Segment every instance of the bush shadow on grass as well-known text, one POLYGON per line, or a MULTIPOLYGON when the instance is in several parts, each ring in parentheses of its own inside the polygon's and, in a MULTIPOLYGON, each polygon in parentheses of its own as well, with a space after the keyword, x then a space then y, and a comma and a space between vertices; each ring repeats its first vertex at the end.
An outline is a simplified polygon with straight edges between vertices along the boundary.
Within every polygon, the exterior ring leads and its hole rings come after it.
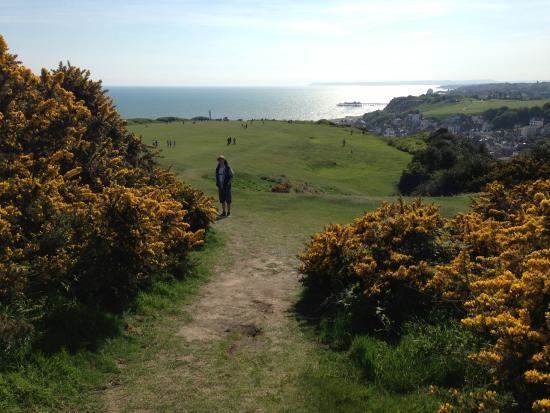
MULTIPOLYGON (((185 261, 173 266, 170 274, 164 274, 147 288, 143 289, 127 299, 109 307, 102 306, 92 303, 83 303, 76 300, 71 301, 58 299, 52 303, 47 314, 36 326, 36 330, 40 332, 30 346, 30 351, 38 351, 50 356, 62 350, 73 354, 83 350, 93 352, 97 352, 106 341, 121 335, 126 331, 128 326, 126 320, 128 314, 137 314, 151 309, 144 309, 143 300, 146 295, 149 305, 153 300, 161 307, 166 307, 162 301, 166 299, 172 301, 177 298, 170 285, 194 276, 199 264, 195 258, 190 258, 185 261)), ((208 245, 221 243, 213 231, 207 231, 205 243, 196 247, 195 252, 203 251, 208 245)))
POLYGON ((323 344, 337 350, 344 350, 348 348, 351 343, 351 339, 352 335, 349 323, 350 320, 339 317, 330 304, 328 299, 321 294, 317 294, 306 289, 302 293, 299 299, 294 305, 290 311, 297 320, 302 330, 317 339, 323 344))
POLYGON ((490 381, 488 375, 468 359, 468 355, 485 344, 483 340, 461 327, 457 319, 449 313, 442 311, 433 311, 420 317, 412 317, 388 330, 380 329, 380 322, 352 315, 353 310, 336 309, 323 297, 305 290, 301 297, 292 310, 303 331, 330 348, 344 355, 349 362, 359 369, 363 382, 370 383, 390 393, 403 394, 420 391, 430 385, 434 385, 445 388, 458 388, 484 386, 490 381))
MULTIPOLYGON (((297 320, 302 331, 312 340, 322 344, 319 354, 320 361, 317 368, 307 370, 300 378, 305 393, 316 406, 318 412, 408 411, 406 412, 416 412, 436 411, 439 404, 439 399, 425 391, 421 384, 408 387, 397 392, 380 381, 372 374, 377 362, 376 357, 368 357, 376 353, 370 349, 361 347, 357 342, 358 338, 365 337, 386 350, 394 349, 394 345, 390 339, 375 338, 357 330, 359 326, 353 326, 350 317, 334 310, 334 306, 323 297, 306 291, 290 311, 297 320)), ((373 322, 364 324, 362 330, 375 328, 377 324, 373 322)), ((394 368, 390 374, 399 375, 394 368)))
POLYGON ((384 325, 381 318, 373 317, 375 310, 370 303, 364 300, 344 309, 337 299, 309 289, 305 287, 300 297, 293 307, 292 311, 302 328, 311 332, 324 344, 336 350, 347 350, 355 336, 359 335, 368 334, 390 343, 398 343, 400 330, 394 326, 384 325))
POLYGON ((144 294, 149 295, 163 295, 159 285, 174 283, 187 277, 193 270, 192 261, 188 261, 175 265, 171 274, 162 274, 151 285, 108 305, 58 298, 52 301, 43 319, 35 325, 38 333, 31 345, 31 351, 38 351, 47 356, 63 351, 73 354, 83 351, 97 352, 106 341, 121 335, 127 330, 127 324, 125 320, 128 314, 139 314, 140 296, 144 294))
POLYGON ((73 302, 59 305, 44 319, 39 328, 42 332, 33 345, 33 349, 49 355, 63 350, 73 353, 83 350, 96 352, 107 339, 120 335, 123 330, 122 314, 118 312, 110 312, 97 306, 73 302))

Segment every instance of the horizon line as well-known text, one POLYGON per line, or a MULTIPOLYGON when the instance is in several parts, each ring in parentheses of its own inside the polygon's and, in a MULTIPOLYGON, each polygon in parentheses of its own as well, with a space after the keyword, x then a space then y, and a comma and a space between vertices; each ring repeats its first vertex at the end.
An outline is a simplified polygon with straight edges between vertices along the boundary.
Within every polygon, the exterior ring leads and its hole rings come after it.
POLYGON ((104 87, 168 87, 187 87, 206 88, 210 87, 214 88, 219 87, 264 87, 268 88, 287 87, 343 86, 362 86, 407 85, 458 86, 490 84, 550 82, 550 80, 500 80, 482 79, 460 80, 431 80, 410 80, 366 81, 324 81, 304 83, 292 83, 270 84, 240 84, 236 83, 230 84, 124 84, 106 83, 102 81, 104 87))

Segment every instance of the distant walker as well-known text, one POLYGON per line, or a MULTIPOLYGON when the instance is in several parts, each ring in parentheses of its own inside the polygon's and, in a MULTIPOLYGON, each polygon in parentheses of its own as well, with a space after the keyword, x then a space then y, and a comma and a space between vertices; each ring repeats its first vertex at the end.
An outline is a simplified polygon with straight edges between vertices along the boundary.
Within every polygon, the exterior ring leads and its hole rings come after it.
POLYGON ((220 215, 220 218, 231 216, 231 207, 232 199, 231 186, 234 174, 232 169, 223 155, 219 155, 217 159, 218 163, 216 169, 216 186, 218 187, 219 201, 222 207, 222 211, 220 215))

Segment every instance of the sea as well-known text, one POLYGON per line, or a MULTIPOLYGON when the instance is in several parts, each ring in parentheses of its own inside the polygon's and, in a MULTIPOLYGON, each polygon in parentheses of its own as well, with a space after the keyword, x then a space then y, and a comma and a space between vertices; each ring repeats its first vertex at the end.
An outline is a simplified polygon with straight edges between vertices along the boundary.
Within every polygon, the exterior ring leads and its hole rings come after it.
POLYGON ((198 116, 209 116, 213 119, 221 119, 225 117, 233 120, 244 119, 309 120, 344 118, 348 116, 359 116, 365 113, 381 109, 394 97, 423 94, 430 88, 438 91, 439 85, 371 84, 367 85, 321 85, 282 87, 233 86, 229 87, 159 87, 107 86, 108 91, 123 118, 155 118, 167 116, 174 116, 188 119, 198 116), (341 107, 338 103, 355 101, 362 102, 361 107, 341 107))

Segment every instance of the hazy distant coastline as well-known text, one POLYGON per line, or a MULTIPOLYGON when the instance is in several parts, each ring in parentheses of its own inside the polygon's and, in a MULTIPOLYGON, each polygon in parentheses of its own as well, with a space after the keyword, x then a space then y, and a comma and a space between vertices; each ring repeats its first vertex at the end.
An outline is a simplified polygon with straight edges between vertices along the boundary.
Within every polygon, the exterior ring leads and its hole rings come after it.
POLYGON ((492 80, 461 80, 457 81, 451 80, 410 80, 408 81, 373 81, 341 82, 314 82, 309 85, 314 86, 379 86, 402 85, 441 85, 439 86, 447 85, 452 86, 481 84, 494 83, 496 82, 492 80))

